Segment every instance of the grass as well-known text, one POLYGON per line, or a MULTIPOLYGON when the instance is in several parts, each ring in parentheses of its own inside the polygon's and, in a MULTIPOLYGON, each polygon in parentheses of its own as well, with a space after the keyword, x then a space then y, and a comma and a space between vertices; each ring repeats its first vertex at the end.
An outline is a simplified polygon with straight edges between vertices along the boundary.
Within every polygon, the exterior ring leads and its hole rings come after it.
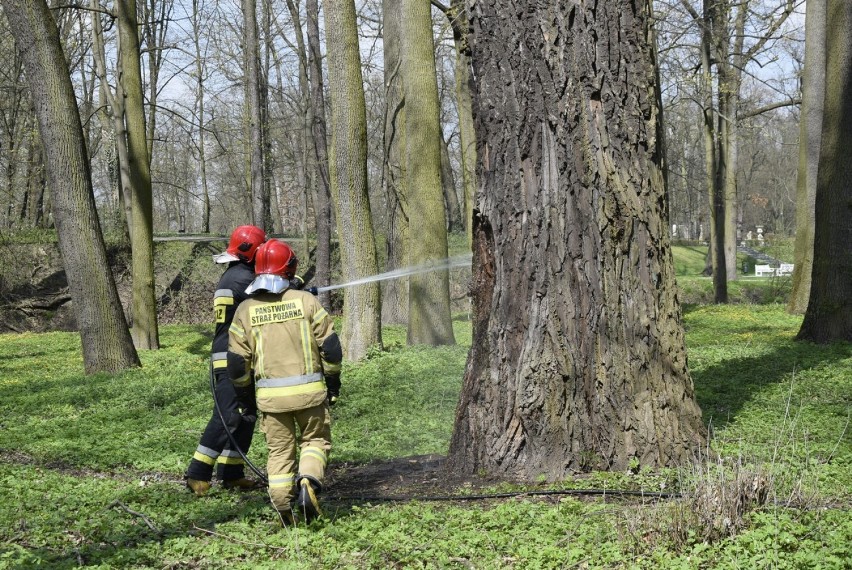
MULTIPOLYGON (((593 474, 557 487, 635 488, 684 492, 685 499, 662 502, 560 497, 547 500, 524 498, 470 502, 347 503, 328 506, 330 518, 309 528, 278 532, 264 494, 234 494, 215 488, 201 500, 183 490, 181 476, 211 411, 206 372, 210 338, 209 326, 162 326, 162 350, 142 353, 144 367, 114 376, 83 376, 78 335, 69 333, 0 335, 0 399, 3 403, 0 448, 0 568, 561 568, 848 568, 852 553, 852 440, 848 424, 852 410, 852 347, 846 343, 821 346, 793 341, 801 318, 786 314, 780 305, 686 306, 688 355, 698 399, 713 435, 714 455, 694 469, 593 474), (721 498, 721 492, 761 477, 765 498, 737 512, 739 519, 710 532, 715 516, 741 497, 721 498)), ((405 330, 397 326, 385 329, 386 350, 344 367, 343 401, 335 407, 333 464, 446 452, 470 339, 470 323, 460 317, 455 322, 458 347, 404 347, 405 330)), ((260 434, 249 455, 262 466, 266 458, 260 434)))

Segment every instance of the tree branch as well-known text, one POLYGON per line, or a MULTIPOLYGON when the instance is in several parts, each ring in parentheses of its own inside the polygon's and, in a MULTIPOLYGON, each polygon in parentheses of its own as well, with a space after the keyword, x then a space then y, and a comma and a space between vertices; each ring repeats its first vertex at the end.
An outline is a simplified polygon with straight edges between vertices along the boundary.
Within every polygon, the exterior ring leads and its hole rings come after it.
POLYGON ((739 114, 737 119, 744 119, 754 117, 775 109, 796 105, 800 105, 802 101, 799 97, 798 99, 791 99, 787 101, 781 101, 768 104, 750 111, 739 114))
POLYGON ((71 9, 75 9, 85 11, 100 13, 108 16, 113 20, 117 19, 115 13, 107 9, 95 8, 74 3, 70 4, 64 4, 50 7, 51 10, 71 9))

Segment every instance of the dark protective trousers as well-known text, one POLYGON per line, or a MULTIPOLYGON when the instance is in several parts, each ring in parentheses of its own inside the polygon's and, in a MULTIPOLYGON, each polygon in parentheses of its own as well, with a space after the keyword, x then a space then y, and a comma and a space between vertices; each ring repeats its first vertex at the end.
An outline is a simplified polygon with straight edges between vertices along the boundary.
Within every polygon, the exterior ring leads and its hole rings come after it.
MULTIPOLYGON (((224 481, 238 479, 244 477, 244 461, 237 450, 233 448, 227 433, 228 428, 222 421, 214 403, 213 413, 201 437, 200 441, 187 470, 186 476, 191 479, 211 481, 215 465, 217 478, 224 481)), ((244 420, 235 420, 239 415, 235 389, 226 371, 214 371, 216 398, 225 420, 230 424, 235 441, 243 452, 247 453, 252 441, 254 430, 254 424, 244 420)))

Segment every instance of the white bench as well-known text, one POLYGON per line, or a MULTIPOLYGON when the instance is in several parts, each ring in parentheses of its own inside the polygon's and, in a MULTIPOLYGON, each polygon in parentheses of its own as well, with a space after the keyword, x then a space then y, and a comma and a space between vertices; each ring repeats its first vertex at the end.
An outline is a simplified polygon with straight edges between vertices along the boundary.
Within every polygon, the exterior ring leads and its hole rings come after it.
POLYGON ((755 265, 755 276, 757 277, 770 276, 774 276, 776 272, 774 268, 769 265, 755 265))
POLYGON ((782 263, 778 268, 774 268, 769 265, 755 265, 755 277, 772 276, 787 276, 792 275, 794 268, 794 264, 782 263))

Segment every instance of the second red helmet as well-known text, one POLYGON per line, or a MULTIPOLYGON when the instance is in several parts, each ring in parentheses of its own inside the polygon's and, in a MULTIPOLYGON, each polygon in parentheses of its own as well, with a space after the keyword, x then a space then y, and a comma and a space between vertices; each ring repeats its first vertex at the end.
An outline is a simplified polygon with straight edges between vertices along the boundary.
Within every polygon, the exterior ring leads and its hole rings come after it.
POLYGON ((255 273, 258 275, 266 274, 277 275, 289 280, 295 276, 298 266, 298 259, 290 246, 285 242, 275 239, 270 239, 264 243, 258 248, 255 259, 255 273))

